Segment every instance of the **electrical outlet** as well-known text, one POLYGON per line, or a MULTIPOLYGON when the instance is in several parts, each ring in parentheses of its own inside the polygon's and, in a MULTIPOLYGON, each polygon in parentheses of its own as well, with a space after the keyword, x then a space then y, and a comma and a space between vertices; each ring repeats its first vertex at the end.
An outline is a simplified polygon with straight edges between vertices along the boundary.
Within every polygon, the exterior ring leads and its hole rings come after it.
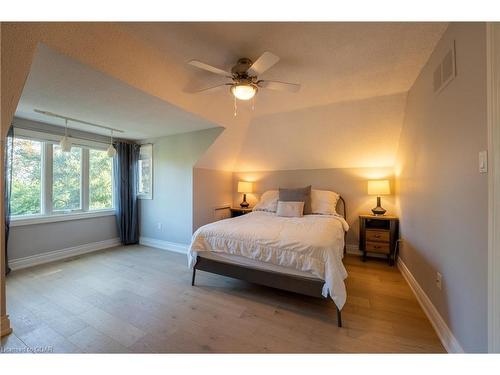
POLYGON ((438 289, 442 290, 442 274, 438 272, 436 274, 436 285, 438 289))
POLYGON ((158 231, 162 231, 162 224, 163 223, 159 222, 158 221, 157 226, 158 231))

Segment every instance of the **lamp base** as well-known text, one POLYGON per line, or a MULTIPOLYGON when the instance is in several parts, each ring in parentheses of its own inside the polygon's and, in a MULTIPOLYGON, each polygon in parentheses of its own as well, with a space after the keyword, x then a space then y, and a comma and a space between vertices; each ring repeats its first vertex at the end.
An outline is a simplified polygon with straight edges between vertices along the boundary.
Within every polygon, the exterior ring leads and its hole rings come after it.
POLYGON ((374 215, 383 215, 387 212, 386 211, 385 209, 381 207, 381 199, 379 195, 377 198, 377 206, 371 210, 374 215))
POLYGON ((385 215, 386 211, 386 210, 381 207, 376 207, 372 209, 372 213, 375 215, 385 215))
POLYGON ((249 203, 246 200, 246 194, 243 195, 243 200, 240 204, 240 207, 243 208, 247 208, 249 207, 249 203))

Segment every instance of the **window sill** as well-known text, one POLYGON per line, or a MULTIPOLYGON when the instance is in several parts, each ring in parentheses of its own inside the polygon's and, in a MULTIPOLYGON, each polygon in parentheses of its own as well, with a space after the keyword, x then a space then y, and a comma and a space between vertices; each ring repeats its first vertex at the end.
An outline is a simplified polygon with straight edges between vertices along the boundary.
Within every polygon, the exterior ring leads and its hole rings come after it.
POLYGON ((84 212, 77 213, 59 214, 43 216, 35 216, 20 218, 12 218, 10 223, 10 227, 14 227, 32 225, 65 221, 79 220, 102 217, 115 215, 115 210, 100 210, 102 211, 84 212))

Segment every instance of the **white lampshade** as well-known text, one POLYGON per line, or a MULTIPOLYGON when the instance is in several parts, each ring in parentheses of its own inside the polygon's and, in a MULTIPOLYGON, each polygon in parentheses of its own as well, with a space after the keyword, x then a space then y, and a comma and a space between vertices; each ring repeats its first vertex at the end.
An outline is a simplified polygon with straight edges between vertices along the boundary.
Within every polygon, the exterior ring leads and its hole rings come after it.
POLYGON ((61 150, 64 152, 70 152, 72 144, 70 138, 69 139, 66 135, 61 138, 60 143, 61 150))
POLYGON ((238 192, 241 193, 252 193, 253 191, 253 183, 251 182, 243 181, 239 181, 238 184, 238 192))
POLYGON ((232 93, 237 99, 242 100, 249 100, 254 97, 258 89, 254 86, 249 84, 239 84, 231 87, 231 91, 232 93))
POLYGON ((107 155, 110 157, 114 157, 116 154, 116 150, 113 145, 114 144, 110 144, 107 150, 107 155))
POLYGON ((384 195, 390 195, 390 185, 389 180, 369 180, 368 183, 368 194, 371 195, 375 195, 379 196, 384 195))

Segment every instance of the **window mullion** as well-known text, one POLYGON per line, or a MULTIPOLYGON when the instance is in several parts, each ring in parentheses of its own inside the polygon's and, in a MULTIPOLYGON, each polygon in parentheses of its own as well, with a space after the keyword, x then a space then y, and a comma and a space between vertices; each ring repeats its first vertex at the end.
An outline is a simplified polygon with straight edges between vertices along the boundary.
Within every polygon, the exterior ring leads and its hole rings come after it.
POLYGON ((82 203, 82 211, 89 211, 89 148, 82 148, 82 172, 81 181, 82 203))
POLYGON ((43 181, 42 186, 42 203, 43 201, 42 213, 45 215, 51 215, 53 207, 52 206, 52 194, 53 172, 53 150, 52 143, 44 142, 43 163, 43 168, 42 177, 43 181))

